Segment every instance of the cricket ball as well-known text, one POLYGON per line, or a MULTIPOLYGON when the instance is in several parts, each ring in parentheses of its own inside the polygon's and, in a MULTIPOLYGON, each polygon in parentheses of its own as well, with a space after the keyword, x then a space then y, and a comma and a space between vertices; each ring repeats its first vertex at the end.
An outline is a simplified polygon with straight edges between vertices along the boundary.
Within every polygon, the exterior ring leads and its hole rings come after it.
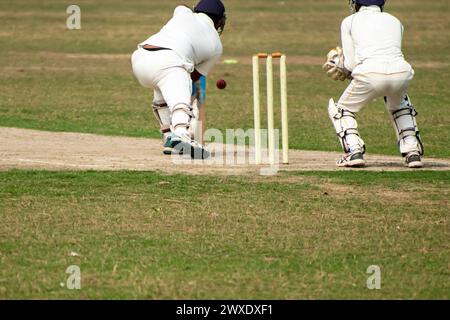
POLYGON ((221 89, 225 89, 227 85, 226 81, 222 79, 221 79, 217 81, 216 84, 217 88, 223 90, 221 89))

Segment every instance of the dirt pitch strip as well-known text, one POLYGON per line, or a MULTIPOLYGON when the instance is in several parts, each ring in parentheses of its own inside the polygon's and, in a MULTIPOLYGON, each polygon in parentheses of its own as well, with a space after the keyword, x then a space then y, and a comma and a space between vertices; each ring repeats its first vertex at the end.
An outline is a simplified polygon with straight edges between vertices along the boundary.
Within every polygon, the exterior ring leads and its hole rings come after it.
MULTIPOLYGON (((244 152, 234 151, 234 154, 240 154, 241 158, 234 157, 235 162, 244 164, 224 164, 217 160, 199 161, 184 160, 180 158, 173 158, 161 154, 161 141, 156 139, 104 136, 91 134, 41 131, 15 128, 0 128, 0 170, 23 169, 68 170, 118 170, 159 171, 169 173, 209 174, 226 175, 239 175, 259 173, 264 166, 256 166, 250 163, 254 160, 248 161, 249 149, 244 152)), ((324 171, 349 170, 336 168, 335 161, 341 153, 294 150, 290 150, 290 165, 280 165, 280 171, 324 171)), ((411 170, 404 167, 401 157, 368 154, 367 158, 367 167, 359 170, 378 171, 398 171, 411 170)), ((424 158, 425 170, 450 170, 450 161, 445 159, 424 158)), ((210 149, 221 150, 224 146, 217 144, 211 144, 210 149)), ((223 157, 229 161, 233 157, 223 157)))

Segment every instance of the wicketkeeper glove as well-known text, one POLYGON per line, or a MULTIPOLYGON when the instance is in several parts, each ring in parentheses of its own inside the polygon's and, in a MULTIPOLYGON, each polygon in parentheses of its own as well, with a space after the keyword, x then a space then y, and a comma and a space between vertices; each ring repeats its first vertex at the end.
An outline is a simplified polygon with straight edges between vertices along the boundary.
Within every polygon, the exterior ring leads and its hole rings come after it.
POLYGON ((352 79, 351 72, 346 69, 344 65, 344 57, 342 48, 338 47, 330 51, 327 55, 327 59, 326 63, 322 67, 326 72, 327 76, 335 80, 339 80, 343 81, 347 79, 352 79))

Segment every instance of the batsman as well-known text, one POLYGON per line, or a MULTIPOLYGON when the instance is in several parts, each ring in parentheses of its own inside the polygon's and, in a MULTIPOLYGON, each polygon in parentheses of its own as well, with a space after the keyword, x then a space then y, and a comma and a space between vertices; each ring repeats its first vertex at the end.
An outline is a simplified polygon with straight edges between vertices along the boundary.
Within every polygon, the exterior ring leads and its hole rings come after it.
POLYGON ((206 76, 220 58, 223 50, 220 37, 225 26, 226 18, 225 8, 221 0, 200 0, 193 10, 183 5, 176 7, 173 16, 165 26, 157 33, 138 45, 138 49, 132 55, 132 69, 137 79, 142 86, 153 90, 153 111, 160 124, 160 130, 164 138, 164 154, 178 153, 190 153, 191 157, 197 159, 204 159, 209 157, 209 152, 202 144, 194 140, 193 133, 193 122, 197 121, 196 103, 191 99, 192 89, 192 82, 198 81, 202 76, 206 76))
POLYGON ((329 102, 328 113, 345 153, 336 165, 340 167, 361 167, 365 166, 364 156, 365 152, 365 144, 359 133, 355 113, 359 112, 364 106, 376 98, 383 97, 385 105, 390 115, 397 134, 399 150, 405 160, 405 164, 411 168, 419 168, 423 166, 421 157, 424 151, 416 121, 417 113, 407 93, 409 85, 414 76, 414 71, 410 64, 405 60, 402 51, 402 42, 404 27, 398 19, 391 15, 384 12, 385 0, 349 0, 352 14, 343 20, 341 27, 341 36, 342 46, 332 50, 328 53, 327 60, 323 67, 329 77, 335 80, 351 80, 349 85, 336 104, 332 98, 329 102))

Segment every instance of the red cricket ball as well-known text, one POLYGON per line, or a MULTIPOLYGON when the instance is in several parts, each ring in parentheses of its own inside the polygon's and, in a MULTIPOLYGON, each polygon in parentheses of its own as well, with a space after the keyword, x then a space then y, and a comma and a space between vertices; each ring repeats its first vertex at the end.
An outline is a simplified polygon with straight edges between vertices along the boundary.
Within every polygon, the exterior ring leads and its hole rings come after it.
POLYGON ((226 88, 227 84, 225 80, 221 79, 217 81, 216 85, 218 89, 222 89, 221 90, 226 88))

